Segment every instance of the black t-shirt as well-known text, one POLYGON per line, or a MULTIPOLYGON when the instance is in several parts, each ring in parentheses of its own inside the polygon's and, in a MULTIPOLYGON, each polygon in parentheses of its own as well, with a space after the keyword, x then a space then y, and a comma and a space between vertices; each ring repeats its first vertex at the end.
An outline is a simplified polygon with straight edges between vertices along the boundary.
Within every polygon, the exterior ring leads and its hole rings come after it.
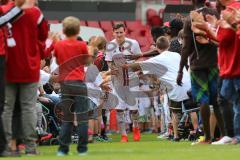
MULTIPOLYGON (((194 35, 191 28, 191 21, 190 17, 187 17, 184 24, 183 33, 183 46, 181 56, 180 71, 187 63, 188 57, 190 57, 190 66, 191 70, 196 70, 209 68, 213 67, 217 67, 217 46, 211 42, 206 44, 201 44, 197 42, 195 33, 194 35)), ((204 16, 208 14, 217 16, 218 18, 218 14, 216 10, 205 7, 201 8, 196 11, 202 12, 204 16)))

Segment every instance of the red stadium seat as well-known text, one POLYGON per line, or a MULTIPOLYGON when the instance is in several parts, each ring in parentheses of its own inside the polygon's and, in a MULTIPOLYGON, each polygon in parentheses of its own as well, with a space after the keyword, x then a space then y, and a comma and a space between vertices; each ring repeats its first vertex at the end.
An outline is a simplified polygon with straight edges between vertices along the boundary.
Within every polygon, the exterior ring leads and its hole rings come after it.
POLYGON ((97 21, 87 21, 87 26, 92 27, 100 28, 99 22, 97 21))
POLYGON ((134 38, 141 37, 142 37, 141 32, 139 31, 133 31, 135 32, 131 32, 129 35, 129 36, 134 38))
POLYGON ((136 39, 139 43, 140 47, 143 47, 150 46, 150 44, 148 40, 149 39, 147 39, 144 37, 139 37, 136 39))
POLYGON ((126 22, 126 26, 129 31, 131 32, 137 29, 142 26, 141 20, 136 20, 138 21, 124 21, 126 22))
POLYGON ((124 21, 112 21, 113 25, 118 23, 122 23, 125 24, 124 21))
POLYGON ((112 31, 112 22, 110 21, 100 21, 99 24, 100 22, 100 26, 104 32, 111 31, 112 31))
POLYGON ((111 31, 107 31, 109 32, 105 32, 105 36, 108 41, 111 41, 113 38, 113 32, 111 31))
POLYGON ((48 24, 57 24, 61 22, 58 20, 48 20, 48 24))
POLYGON ((86 21, 82 20, 80 20, 80 25, 82 26, 86 26, 86 21))
POLYGON ((135 38, 140 37, 138 35, 129 33, 129 34, 126 35, 126 37, 133 39, 137 39, 135 38))
POLYGON ((139 37, 143 37, 149 34, 150 34, 150 29, 146 26, 142 26, 138 28, 137 28, 132 32, 130 32, 130 35, 139 37))
POLYGON ((150 50, 150 46, 143 46, 142 48, 141 46, 141 51, 144 52, 145 52, 150 50))
POLYGON ((141 48, 141 51, 144 52, 148 51, 150 47, 151 44, 150 43, 147 38, 143 37, 139 37, 135 39, 138 41, 141 48))

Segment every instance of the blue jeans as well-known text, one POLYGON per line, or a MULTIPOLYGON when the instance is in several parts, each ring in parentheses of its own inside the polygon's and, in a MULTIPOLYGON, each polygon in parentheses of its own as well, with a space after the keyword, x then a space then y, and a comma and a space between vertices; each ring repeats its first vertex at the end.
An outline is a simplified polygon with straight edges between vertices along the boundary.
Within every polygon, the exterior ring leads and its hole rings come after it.
POLYGON ((233 105, 234 117, 234 132, 235 136, 238 140, 240 143, 240 77, 236 78, 230 79, 223 79, 223 82, 221 90, 221 95, 227 99, 231 100, 233 105))
POLYGON ((58 151, 60 151, 67 154, 69 151, 69 146, 71 143, 71 137, 73 129, 74 112, 76 113, 76 117, 78 124, 76 128, 77 133, 79 138, 78 141, 77 152, 82 153, 87 152, 88 136, 88 122, 89 118, 88 114, 89 108, 89 102, 87 96, 87 89, 85 83, 81 81, 65 81, 65 82, 61 84, 62 93, 61 102, 58 106, 62 108, 63 115, 62 120, 61 130, 60 132, 59 139, 60 145, 58 151))
POLYGON ((60 103, 61 99, 60 96, 48 94, 45 94, 44 96, 50 99, 54 104, 55 105, 59 103, 60 103))

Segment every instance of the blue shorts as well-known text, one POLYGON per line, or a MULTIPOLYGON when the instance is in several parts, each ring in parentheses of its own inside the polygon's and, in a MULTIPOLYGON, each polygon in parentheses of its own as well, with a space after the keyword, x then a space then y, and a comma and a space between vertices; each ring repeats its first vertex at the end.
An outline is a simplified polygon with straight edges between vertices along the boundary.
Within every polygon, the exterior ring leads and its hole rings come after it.
POLYGON ((216 105, 217 103, 217 93, 218 87, 217 89, 218 79, 218 68, 211 68, 207 69, 204 69, 191 71, 191 79, 192 95, 195 102, 201 105, 216 105))

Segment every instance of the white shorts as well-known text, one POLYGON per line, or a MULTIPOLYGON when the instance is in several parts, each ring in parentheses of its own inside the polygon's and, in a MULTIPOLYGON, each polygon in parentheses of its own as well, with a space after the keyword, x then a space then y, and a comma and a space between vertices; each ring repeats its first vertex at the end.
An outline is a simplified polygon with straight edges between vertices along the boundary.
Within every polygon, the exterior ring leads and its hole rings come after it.
POLYGON ((130 89, 128 86, 120 86, 122 87, 118 87, 114 88, 113 86, 113 93, 118 99, 118 103, 115 109, 120 110, 127 110, 125 109, 132 110, 138 110, 138 103, 137 98, 134 98, 136 97, 130 92, 134 90, 134 91, 140 87, 137 86, 130 89), (117 89, 118 91, 118 92, 116 91, 117 89))

